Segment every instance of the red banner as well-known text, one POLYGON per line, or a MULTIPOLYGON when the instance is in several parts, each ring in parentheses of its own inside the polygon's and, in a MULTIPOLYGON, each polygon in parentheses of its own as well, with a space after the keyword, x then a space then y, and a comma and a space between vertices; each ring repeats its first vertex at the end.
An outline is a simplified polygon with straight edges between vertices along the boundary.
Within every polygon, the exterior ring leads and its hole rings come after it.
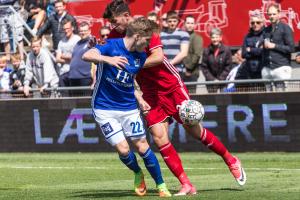
MULTIPOLYGON (((225 44, 232 46, 241 46, 243 39, 249 28, 249 17, 253 11, 260 12, 266 19, 266 23, 268 23, 268 18, 266 14, 266 9, 269 4, 273 2, 277 2, 280 3, 281 9, 281 17, 284 22, 288 23, 293 30, 295 35, 295 41, 297 44, 300 39, 300 9, 299 2, 295 0, 253 0, 249 1, 233 0, 197 0, 193 1, 181 0, 154 0, 150 1, 138 0, 129 0, 129 2, 132 14, 136 16, 145 15, 150 11, 156 10, 160 16, 161 15, 170 10, 174 10, 178 11, 181 18, 180 27, 182 27, 184 19, 186 15, 193 15, 195 18, 197 23, 196 30, 203 38, 206 46, 209 42, 208 35, 209 30, 213 27, 220 27, 224 33, 223 39, 225 44)), ((102 17, 103 12, 110 0, 73 0, 68 4, 68 8, 71 14, 75 15, 78 21, 89 21, 93 26, 93 34, 98 37, 99 35, 99 28, 103 25, 107 23, 102 17)))

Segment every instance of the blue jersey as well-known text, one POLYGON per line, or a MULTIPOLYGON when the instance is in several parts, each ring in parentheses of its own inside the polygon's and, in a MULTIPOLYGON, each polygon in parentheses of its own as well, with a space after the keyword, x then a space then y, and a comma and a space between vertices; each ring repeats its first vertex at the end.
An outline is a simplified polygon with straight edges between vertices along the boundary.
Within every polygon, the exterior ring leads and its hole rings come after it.
POLYGON ((102 63, 98 64, 97 69, 97 80, 92 100, 92 104, 93 108, 97 109, 108 110, 118 110, 123 111, 132 110, 137 108, 137 104, 136 99, 134 95, 134 75, 137 74, 144 64, 147 56, 145 52, 142 53, 138 52, 129 52, 125 47, 123 39, 119 37, 119 39, 109 39, 105 45, 97 45, 95 49, 98 49, 102 55, 111 57, 116 56, 122 56, 127 58, 129 64, 125 66, 122 70, 110 65, 106 63, 102 63))

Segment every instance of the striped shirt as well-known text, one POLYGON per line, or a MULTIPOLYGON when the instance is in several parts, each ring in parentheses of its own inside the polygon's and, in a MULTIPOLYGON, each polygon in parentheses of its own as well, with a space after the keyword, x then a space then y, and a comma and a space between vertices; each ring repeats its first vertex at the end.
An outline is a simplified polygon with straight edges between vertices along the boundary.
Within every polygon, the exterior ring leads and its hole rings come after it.
MULTIPOLYGON (((161 32, 161 40, 163 45, 163 49, 164 53, 169 61, 171 61, 176 55, 180 53, 181 49, 181 44, 188 44, 189 42, 189 34, 185 31, 178 29, 177 29, 173 32, 161 32)), ((176 65, 176 68, 180 71, 184 70, 183 69, 183 63, 176 65)))

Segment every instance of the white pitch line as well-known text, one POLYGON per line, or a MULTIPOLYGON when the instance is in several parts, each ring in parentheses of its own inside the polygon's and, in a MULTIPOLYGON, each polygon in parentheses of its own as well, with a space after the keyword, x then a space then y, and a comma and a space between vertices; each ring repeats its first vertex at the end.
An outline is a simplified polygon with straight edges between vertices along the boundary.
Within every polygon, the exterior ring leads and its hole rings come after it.
MULTIPOLYGON (((123 167, 95 167, 97 166, 91 167, 83 167, 85 166, 80 167, 64 166, 0 166, 1 169, 63 169, 86 169, 105 170, 121 170, 126 169, 127 171, 127 168, 123 167)), ((245 170, 260 171, 300 171, 300 169, 298 168, 290 169, 292 168, 245 168, 245 170)), ((223 170, 228 168, 196 168, 186 167, 185 170, 223 170)), ((162 168, 160 169, 167 170, 168 170, 168 168, 162 168)))

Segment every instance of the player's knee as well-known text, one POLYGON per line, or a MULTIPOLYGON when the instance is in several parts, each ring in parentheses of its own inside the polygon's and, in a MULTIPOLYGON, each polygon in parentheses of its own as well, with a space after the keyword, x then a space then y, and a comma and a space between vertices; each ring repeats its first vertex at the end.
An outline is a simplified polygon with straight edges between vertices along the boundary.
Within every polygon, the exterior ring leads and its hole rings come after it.
POLYGON ((160 133, 161 134, 152 135, 153 137, 153 139, 155 143, 158 147, 162 146, 168 143, 169 141, 169 139, 168 134, 164 134, 160 133))
POLYGON ((147 142, 146 138, 143 138, 135 142, 134 143, 136 148, 139 154, 143 154, 144 153, 148 150, 149 146, 148 142, 147 142))
POLYGON ((129 151, 130 151, 130 147, 129 147, 128 143, 123 141, 116 145, 115 146, 116 149, 119 154, 124 156, 128 155, 129 151))
POLYGON ((197 139, 200 139, 202 132, 203 128, 201 124, 187 125, 189 124, 183 124, 183 126, 188 134, 192 136, 197 139))

